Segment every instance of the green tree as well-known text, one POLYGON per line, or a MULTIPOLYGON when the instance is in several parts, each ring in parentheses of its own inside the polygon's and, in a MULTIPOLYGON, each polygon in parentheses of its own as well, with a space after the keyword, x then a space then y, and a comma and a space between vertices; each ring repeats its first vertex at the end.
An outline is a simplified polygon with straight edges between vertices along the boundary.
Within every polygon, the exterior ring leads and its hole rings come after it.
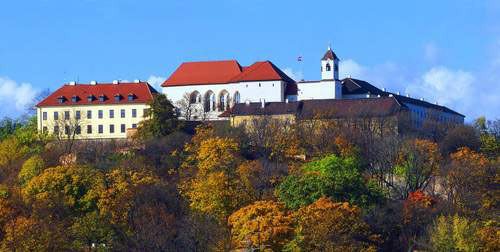
POLYGON ((362 177, 359 162, 356 158, 350 157, 343 158, 333 155, 329 155, 322 159, 305 164, 302 168, 303 174, 297 175, 289 175, 284 180, 277 188, 276 195, 287 207, 294 209, 311 204, 323 196, 330 197, 336 201, 346 201, 367 208, 383 199, 383 195, 378 187, 367 181, 362 177))
POLYGON ((146 116, 148 118, 140 123, 138 130, 138 137, 142 139, 147 139, 165 136, 170 134, 178 129, 180 125, 178 120, 178 116, 175 108, 173 104, 167 98, 164 94, 155 94, 153 100, 149 104, 150 107, 146 116))

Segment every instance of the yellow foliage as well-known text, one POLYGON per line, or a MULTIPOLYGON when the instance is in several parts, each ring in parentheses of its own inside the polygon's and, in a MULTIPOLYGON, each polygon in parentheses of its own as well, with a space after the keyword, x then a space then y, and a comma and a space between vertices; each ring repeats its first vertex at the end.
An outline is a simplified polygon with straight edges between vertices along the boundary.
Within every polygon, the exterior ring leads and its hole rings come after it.
POLYGON ((134 195, 138 187, 146 185, 160 184, 162 183, 159 178, 148 172, 136 171, 127 171, 119 168, 113 170, 106 175, 107 187, 100 191, 99 198, 97 205, 101 214, 110 216, 111 223, 116 224, 121 224, 126 225, 129 217, 129 212, 132 207, 134 195))
POLYGON ((228 219, 228 223, 231 228, 232 242, 236 248, 259 248, 265 251, 280 251, 288 242, 293 236, 293 219, 286 211, 283 204, 270 201, 257 201, 250 205, 242 208, 232 214, 228 219))

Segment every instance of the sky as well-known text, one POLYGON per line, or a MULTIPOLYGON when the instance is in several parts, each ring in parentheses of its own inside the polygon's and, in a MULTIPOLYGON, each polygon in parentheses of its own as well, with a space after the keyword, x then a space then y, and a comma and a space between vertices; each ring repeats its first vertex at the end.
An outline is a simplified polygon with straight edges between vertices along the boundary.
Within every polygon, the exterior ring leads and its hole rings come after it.
POLYGON ((350 76, 368 81, 381 88, 438 103, 466 115, 466 122, 483 115, 492 120, 500 118, 500 0, 448 0, 392 1, 290 0, 286 1, 254 0, 156 0, 24 0, 0 2, 0 117, 19 117, 40 93, 51 91, 70 81, 88 83, 92 80, 107 82, 114 80, 148 80, 157 88, 183 61, 194 61, 236 59, 244 66, 260 60, 270 60, 295 79, 316 80, 320 78, 320 59, 330 44, 341 60, 340 71, 342 77, 350 76), (304 60, 297 62, 299 55, 304 60))

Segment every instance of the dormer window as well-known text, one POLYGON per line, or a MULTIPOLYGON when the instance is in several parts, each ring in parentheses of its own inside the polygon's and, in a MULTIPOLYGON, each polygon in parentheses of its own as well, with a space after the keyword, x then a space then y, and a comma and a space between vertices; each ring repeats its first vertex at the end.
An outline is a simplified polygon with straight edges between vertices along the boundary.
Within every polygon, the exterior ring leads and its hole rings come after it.
POLYGON ((133 101, 135 99, 135 95, 130 93, 129 95, 128 93, 128 101, 133 101))
POLYGON ((92 102, 95 98, 94 95, 91 95, 87 96, 87 98, 88 102, 92 102))
POLYGON ((73 96, 72 97, 72 102, 74 103, 78 102, 79 98, 79 97, 75 95, 73 96))
POLYGON ((104 94, 101 94, 99 97, 99 101, 102 102, 104 102, 106 98, 104 94))
POLYGON ((331 71, 331 67, 329 63, 327 63, 326 66, 326 71, 331 71))
POLYGON ((65 97, 63 96, 59 96, 57 99, 59 104, 60 104, 64 103, 65 99, 65 97))
POLYGON ((116 102, 119 102, 121 99, 121 95, 119 94, 115 94, 114 97, 116 102))

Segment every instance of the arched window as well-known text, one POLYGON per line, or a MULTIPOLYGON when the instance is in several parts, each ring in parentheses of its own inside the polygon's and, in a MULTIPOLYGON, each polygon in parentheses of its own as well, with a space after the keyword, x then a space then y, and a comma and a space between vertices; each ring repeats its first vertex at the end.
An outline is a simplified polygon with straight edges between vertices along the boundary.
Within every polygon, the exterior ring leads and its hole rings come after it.
POLYGON ((240 95, 240 94, 237 90, 234 94, 234 99, 233 97, 234 103, 235 104, 240 103, 240 98, 241 100, 240 95))
POLYGON ((197 91, 193 91, 190 95, 190 104, 199 103, 201 102, 201 96, 199 92, 197 91))
POLYGON ((216 107, 215 104, 215 94, 210 90, 206 92, 204 96, 204 108, 205 112, 214 111, 216 107))
POLYGON ((331 67, 329 63, 327 63, 326 66, 326 71, 331 71, 331 67))
POLYGON ((224 90, 219 93, 219 101, 218 99, 219 106, 219 110, 222 111, 226 111, 229 107, 229 95, 227 91, 225 90, 224 90))

